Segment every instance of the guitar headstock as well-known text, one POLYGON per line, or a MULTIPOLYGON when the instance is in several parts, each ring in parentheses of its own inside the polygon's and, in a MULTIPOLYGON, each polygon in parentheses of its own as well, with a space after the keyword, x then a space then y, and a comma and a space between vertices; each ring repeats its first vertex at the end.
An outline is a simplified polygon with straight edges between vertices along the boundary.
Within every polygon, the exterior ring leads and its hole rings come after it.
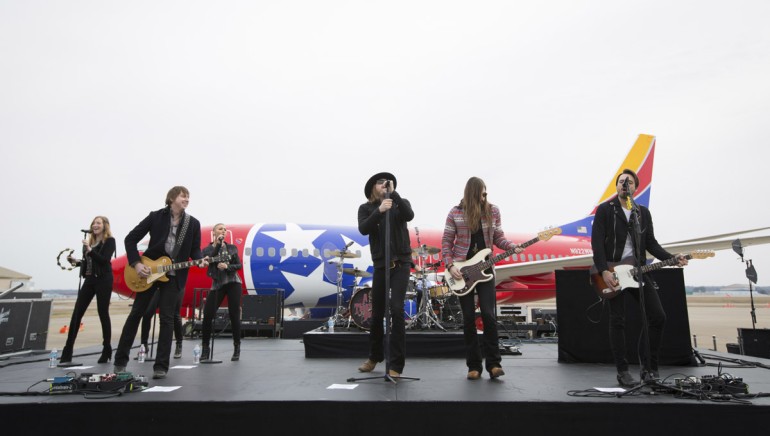
POLYGON ((710 257, 714 257, 715 255, 714 251, 708 250, 697 250, 691 253, 690 254, 691 258, 696 259, 705 259, 710 257))
POLYGON ((561 228, 557 227, 558 228, 549 229, 538 233, 538 239, 541 241, 546 241, 548 240, 555 235, 558 235, 562 233, 562 232, 561 228))

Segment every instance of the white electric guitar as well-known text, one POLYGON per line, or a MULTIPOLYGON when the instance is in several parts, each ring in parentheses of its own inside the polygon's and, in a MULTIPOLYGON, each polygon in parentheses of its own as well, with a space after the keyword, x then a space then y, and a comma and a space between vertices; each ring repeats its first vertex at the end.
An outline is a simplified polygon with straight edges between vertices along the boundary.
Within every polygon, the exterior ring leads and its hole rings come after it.
POLYGON ((462 279, 455 279, 447 268, 444 272, 444 278, 446 283, 454 294, 459 296, 463 296, 471 292, 479 282, 485 282, 491 280, 494 276, 493 274, 484 272, 496 263, 513 254, 516 248, 520 248, 524 249, 537 242, 547 240, 556 235, 561 234, 561 228, 554 228, 538 233, 538 236, 496 256, 489 258, 488 257, 493 251, 488 248, 481 250, 470 259, 463 261, 455 262, 453 266, 457 267, 462 275, 462 279))

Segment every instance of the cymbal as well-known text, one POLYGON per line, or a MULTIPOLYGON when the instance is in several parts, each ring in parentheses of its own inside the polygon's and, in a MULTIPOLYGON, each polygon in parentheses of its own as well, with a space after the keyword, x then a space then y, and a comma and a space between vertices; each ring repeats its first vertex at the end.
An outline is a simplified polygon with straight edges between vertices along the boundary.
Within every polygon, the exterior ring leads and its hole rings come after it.
POLYGON ((368 272, 363 270, 359 270, 358 268, 343 268, 343 273, 355 276, 356 277, 361 277, 365 278, 373 276, 372 275, 372 274, 368 272))
POLYGON ((421 246, 412 250, 413 253, 417 255, 422 256, 432 255, 440 253, 441 249, 435 247, 424 245, 421 246))
POLYGON ((356 258, 360 257, 360 254, 358 254, 351 252, 345 251, 335 250, 328 253, 333 257, 352 258, 356 258))

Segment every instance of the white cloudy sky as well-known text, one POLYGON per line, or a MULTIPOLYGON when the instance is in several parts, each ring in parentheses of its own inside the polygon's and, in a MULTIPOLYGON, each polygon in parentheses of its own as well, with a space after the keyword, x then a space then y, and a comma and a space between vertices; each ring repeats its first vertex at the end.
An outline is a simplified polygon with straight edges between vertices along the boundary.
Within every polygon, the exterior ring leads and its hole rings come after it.
MULTIPOLYGON (((364 182, 373 172, 388 170, 398 175, 399 191, 415 205, 415 226, 438 229, 471 174, 486 179, 491 200, 501 207, 506 231, 530 233, 577 219, 590 211, 639 133, 654 134, 658 140, 651 205, 660 242, 770 225, 765 197, 770 116, 770 3, 765 1, 419 1, 156 1, 47 1, 7 0, 0 3, 0 144, 2 148, 0 235, 0 265, 32 275, 39 288, 73 288, 78 283, 74 273, 61 272, 53 260, 60 249, 76 246, 94 214, 108 215, 119 240, 151 210, 162 207, 167 188, 182 183, 192 191, 190 212, 205 224, 271 222, 354 224, 364 182)), ((694 261, 684 274, 689 285, 746 283, 744 266, 733 252, 720 252, 714 260, 694 261)), ((762 285, 770 285, 770 247, 750 248, 762 285)))

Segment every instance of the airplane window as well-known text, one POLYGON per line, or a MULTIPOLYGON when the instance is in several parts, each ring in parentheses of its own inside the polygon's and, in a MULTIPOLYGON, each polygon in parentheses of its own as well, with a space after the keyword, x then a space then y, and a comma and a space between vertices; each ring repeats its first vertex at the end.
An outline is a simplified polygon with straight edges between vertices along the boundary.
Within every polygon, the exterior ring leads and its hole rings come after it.
POLYGON ((320 251, 318 249, 314 249, 313 254, 315 257, 319 257, 320 255, 320 251))
POLYGON ((296 248, 293 248, 291 251, 291 256, 293 257, 297 257, 298 251, 296 248))
POLYGON ((282 247, 279 251, 281 257, 285 257, 287 252, 288 251, 284 248, 286 247, 282 247))
POLYGON ((262 247, 257 247, 256 252, 257 256, 260 257, 264 256, 264 248, 262 247))
POLYGON ((528 254, 528 259, 529 261, 533 261, 533 257, 532 254, 528 254))
POLYGON ((268 256, 270 257, 274 257, 276 253, 275 247, 269 247, 268 250, 268 256))
POLYGON ((308 249, 304 249, 302 250, 303 256, 303 257, 307 257, 309 256, 309 252, 308 249))
POLYGON ((536 260, 539 261, 541 260, 541 258, 540 254, 536 254, 535 257, 536 260))

